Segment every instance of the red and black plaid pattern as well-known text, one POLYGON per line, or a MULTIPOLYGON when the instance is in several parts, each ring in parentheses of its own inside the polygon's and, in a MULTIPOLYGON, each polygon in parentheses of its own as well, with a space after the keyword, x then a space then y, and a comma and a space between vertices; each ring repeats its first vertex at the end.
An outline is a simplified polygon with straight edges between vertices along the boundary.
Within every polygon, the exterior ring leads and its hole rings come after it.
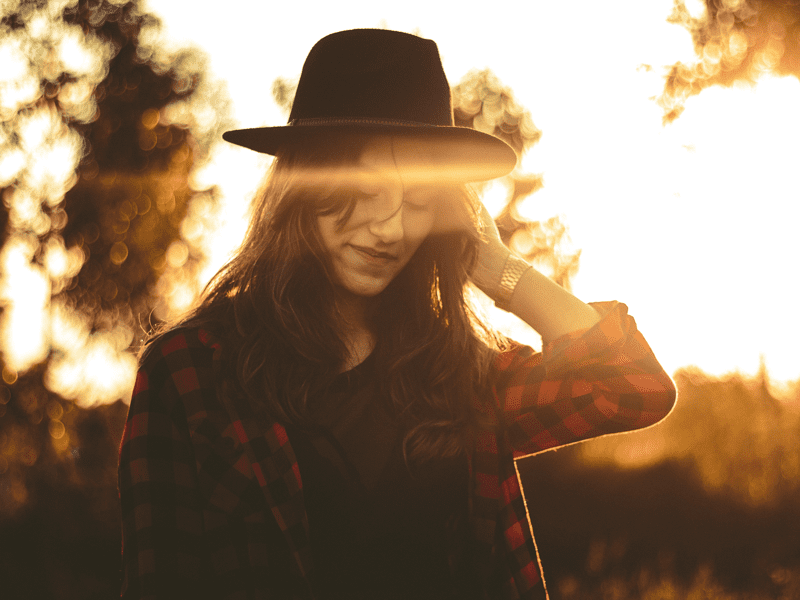
POLYGON ((498 355, 492 368, 492 399, 478 398, 475 403, 488 425, 478 434, 472 465, 474 499, 475 535, 486 563, 482 567, 495 572, 486 574, 501 581, 507 598, 546 598, 540 566, 514 464, 515 459, 556 447, 607 434, 646 427, 664 418, 673 407, 676 397, 675 385, 657 361, 623 303, 606 302, 591 304, 604 317, 593 328, 570 333, 547 344, 542 353, 534 353, 530 347, 519 345, 498 355), (501 547, 499 564, 488 566, 499 542, 501 547))
MULTIPOLYGON (((120 450, 120 493, 123 522, 123 598, 213 597, 218 598, 310 598, 313 570, 308 541, 308 523, 303 504, 302 477, 284 427, 255 415, 245 402, 237 401, 220 386, 220 347, 206 332, 183 329, 169 333, 150 348, 141 365, 120 450)), ((666 416, 675 400, 675 387, 661 368, 622 303, 594 304, 605 317, 594 328, 555 340, 540 355, 521 345, 498 355, 491 371, 491 397, 474 400, 486 421, 471 458, 473 534, 479 546, 476 557, 488 598, 546 598, 535 548, 513 459, 594 436, 646 426, 666 416)))
MULTIPOLYGON (((165 336, 151 348, 143 360, 137 380, 120 449, 119 483, 123 525, 123 598, 249 598, 253 597, 310 598, 307 581, 299 572, 286 539, 264 495, 245 444, 217 390, 214 364, 217 351, 207 335, 195 330, 178 330, 165 336)), ((271 463, 282 470, 288 458, 282 460, 275 454, 271 463)), ((283 501, 278 490, 274 496, 283 501)))

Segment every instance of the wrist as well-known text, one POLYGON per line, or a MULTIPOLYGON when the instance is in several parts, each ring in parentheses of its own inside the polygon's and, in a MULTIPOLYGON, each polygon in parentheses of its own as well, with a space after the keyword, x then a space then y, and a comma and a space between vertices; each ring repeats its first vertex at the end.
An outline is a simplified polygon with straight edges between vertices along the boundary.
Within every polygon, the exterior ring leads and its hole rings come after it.
POLYGON ((509 310, 509 303, 520 280, 525 273, 533 267, 523 259, 510 252, 504 264, 501 277, 493 297, 494 302, 497 307, 505 310, 509 310))
POLYGON ((501 243, 484 242, 480 248, 476 265, 470 275, 472 282, 482 291, 493 300, 494 300, 502 276, 503 270, 510 254, 510 250, 501 243))

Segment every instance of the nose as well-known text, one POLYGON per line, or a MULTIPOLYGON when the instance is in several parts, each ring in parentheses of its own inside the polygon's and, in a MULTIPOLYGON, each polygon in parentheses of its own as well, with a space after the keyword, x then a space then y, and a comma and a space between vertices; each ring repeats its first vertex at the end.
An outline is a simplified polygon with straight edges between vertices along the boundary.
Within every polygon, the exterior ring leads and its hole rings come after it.
POLYGON ((403 219, 403 203, 401 197, 398 203, 392 202, 387 211, 381 211, 370 221, 369 228, 370 232, 380 240, 383 244, 391 244, 402 240, 404 236, 403 219))
POLYGON ((402 240, 404 235, 403 220, 404 194, 404 187, 401 178, 397 175, 391 180, 384 181, 379 194, 372 206, 371 217, 369 221, 369 231, 384 244, 391 244, 402 240))

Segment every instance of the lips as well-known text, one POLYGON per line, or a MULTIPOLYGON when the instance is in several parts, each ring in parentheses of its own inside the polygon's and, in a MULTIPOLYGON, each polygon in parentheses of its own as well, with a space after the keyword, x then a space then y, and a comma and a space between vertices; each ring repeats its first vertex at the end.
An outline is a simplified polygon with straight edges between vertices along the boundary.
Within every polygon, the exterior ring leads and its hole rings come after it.
POLYGON ((397 260, 397 256, 393 254, 377 250, 373 248, 352 245, 352 248, 361 256, 367 260, 378 262, 385 262, 397 260))

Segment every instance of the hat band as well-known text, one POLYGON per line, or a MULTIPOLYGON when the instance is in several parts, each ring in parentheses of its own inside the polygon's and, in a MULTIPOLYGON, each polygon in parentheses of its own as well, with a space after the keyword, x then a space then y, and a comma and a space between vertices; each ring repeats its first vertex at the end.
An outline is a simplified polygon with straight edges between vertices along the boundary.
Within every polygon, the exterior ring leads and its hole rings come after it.
POLYGON ((291 120, 287 125, 294 126, 338 125, 343 124, 366 125, 391 125, 413 127, 436 127, 436 125, 413 121, 393 119, 348 117, 334 118, 304 118, 291 120))

